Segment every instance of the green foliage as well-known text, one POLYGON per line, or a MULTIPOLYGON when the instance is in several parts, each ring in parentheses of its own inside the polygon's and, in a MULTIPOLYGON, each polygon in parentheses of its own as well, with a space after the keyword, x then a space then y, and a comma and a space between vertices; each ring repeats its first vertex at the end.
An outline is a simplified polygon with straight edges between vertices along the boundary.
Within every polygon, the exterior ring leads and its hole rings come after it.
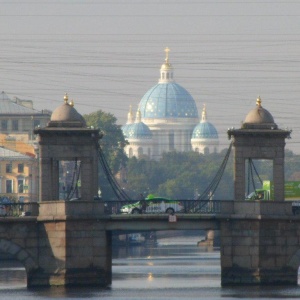
MULTIPOLYGON (((164 154, 160 161, 155 161, 139 160, 134 157, 129 159, 127 177, 127 189, 132 192, 133 196, 142 193, 150 193, 175 199, 194 199, 196 194, 201 194, 209 185, 217 173, 226 153, 218 154, 204 155, 194 152, 170 152, 164 154)), ((233 195, 233 169, 229 162, 213 199, 232 199, 233 195), (219 191, 220 187, 223 190, 219 191)))
MULTIPOLYGON (((127 162, 127 157, 124 152, 124 148, 126 144, 121 128, 121 126, 116 124, 117 119, 113 114, 104 112, 101 110, 83 116, 86 121, 88 126, 92 126, 99 129, 103 133, 103 137, 100 141, 100 145, 106 159, 111 170, 114 175, 119 171, 121 166, 125 166, 127 162)), ((109 184, 107 180, 105 180, 106 177, 101 167, 99 167, 99 174, 100 186, 102 191, 102 195, 105 195, 106 199, 112 199, 114 198, 112 189, 109 184)))

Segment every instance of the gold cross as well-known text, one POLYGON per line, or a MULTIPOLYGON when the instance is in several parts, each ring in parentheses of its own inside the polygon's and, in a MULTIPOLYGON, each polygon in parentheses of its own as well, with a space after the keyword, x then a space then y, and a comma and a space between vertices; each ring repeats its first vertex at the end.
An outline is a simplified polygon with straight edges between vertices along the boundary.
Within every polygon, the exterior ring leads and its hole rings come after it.
POLYGON ((170 49, 167 47, 165 48, 166 56, 165 62, 168 63, 170 49))

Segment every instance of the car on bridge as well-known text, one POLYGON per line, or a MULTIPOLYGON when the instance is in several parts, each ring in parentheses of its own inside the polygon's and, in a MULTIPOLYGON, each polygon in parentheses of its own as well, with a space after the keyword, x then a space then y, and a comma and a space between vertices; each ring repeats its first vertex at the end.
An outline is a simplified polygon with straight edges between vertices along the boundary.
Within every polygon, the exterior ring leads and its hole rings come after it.
POLYGON ((120 212, 123 214, 130 214, 153 213, 163 213, 172 214, 176 212, 180 212, 184 210, 184 207, 179 200, 172 200, 167 198, 161 197, 149 197, 132 204, 128 204, 121 207, 120 212))

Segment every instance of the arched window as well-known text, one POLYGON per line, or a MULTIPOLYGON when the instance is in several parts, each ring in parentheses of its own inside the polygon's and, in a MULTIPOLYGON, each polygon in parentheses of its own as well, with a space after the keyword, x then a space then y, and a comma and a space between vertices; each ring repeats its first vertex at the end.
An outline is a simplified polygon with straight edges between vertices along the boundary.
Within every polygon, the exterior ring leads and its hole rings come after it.
POLYGON ((210 152, 208 147, 205 147, 204 150, 204 154, 206 155, 210 154, 208 153, 210 152))
POLYGON ((140 147, 138 149, 138 157, 141 157, 143 154, 143 149, 144 148, 140 147))
POLYGON ((133 149, 131 148, 129 148, 129 157, 130 159, 133 155, 133 149))

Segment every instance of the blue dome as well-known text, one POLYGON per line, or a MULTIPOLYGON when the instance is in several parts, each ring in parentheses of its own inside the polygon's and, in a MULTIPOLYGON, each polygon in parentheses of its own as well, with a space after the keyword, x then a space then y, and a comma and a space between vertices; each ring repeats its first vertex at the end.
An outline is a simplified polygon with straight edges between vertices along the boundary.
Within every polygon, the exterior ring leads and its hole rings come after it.
POLYGON ((198 111, 194 100, 187 90, 182 87, 178 84, 174 82, 169 82, 167 83, 160 83, 151 88, 143 97, 140 102, 139 106, 142 114, 142 118, 198 118, 198 111))
POLYGON ((124 136, 130 139, 150 139, 152 138, 152 134, 148 126, 142 122, 138 122, 140 123, 129 124, 127 125, 128 127, 126 129, 126 135, 123 130, 123 132, 124 136))
POLYGON ((218 133, 215 127, 210 122, 204 121, 205 122, 201 122, 194 128, 192 136, 192 139, 218 139, 218 133))
POLYGON ((125 138, 126 137, 128 136, 128 132, 130 127, 132 124, 125 124, 127 125, 123 125, 121 128, 121 129, 125 138))

